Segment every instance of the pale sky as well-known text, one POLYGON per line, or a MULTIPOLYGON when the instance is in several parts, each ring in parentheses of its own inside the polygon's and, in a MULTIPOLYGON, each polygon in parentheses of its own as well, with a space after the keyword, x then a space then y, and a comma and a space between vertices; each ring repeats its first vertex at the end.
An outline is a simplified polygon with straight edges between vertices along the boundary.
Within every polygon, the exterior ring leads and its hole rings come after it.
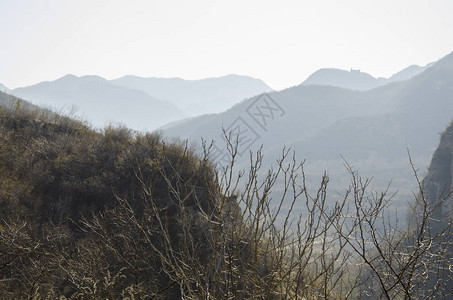
POLYGON ((70 73, 78 76, 95 74, 110 79, 129 74, 147 77, 180 77, 186 79, 196 79, 233 74, 247 75, 262 79, 275 90, 299 84, 318 68, 327 67, 360 69, 377 77, 387 77, 412 64, 424 65, 440 58, 453 51, 453 0, 383 0, 375 1, 353 0, 274 0, 193 0, 187 1, 161 0, 0 0, 0 82, 10 88, 30 85, 42 81, 53 80, 70 73))

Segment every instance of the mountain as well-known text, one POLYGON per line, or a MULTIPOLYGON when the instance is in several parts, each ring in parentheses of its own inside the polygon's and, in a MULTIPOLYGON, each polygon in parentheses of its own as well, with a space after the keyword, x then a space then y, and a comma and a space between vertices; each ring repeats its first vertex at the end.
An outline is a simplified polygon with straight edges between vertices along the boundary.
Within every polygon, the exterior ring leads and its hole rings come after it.
POLYGON ((358 90, 368 90, 376 87, 385 83, 385 79, 382 78, 378 79, 375 78, 368 73, 360 72, 360 70, 352 70, 348 71, 337 69, 321 69, 317 71, 308 77, 303 83, 305 85, 322 85, 333 86, 347 89, 358 90))
POLYGON ((25 101, 14 96, 10 94, 0 91, 0 111, 4 109, 12 111, 19 111, 23 110, 32 111, 39 111, 50 116, 50 115, 54 114, 52 111, 44 108, 41 108, 27 101, 25 101))
MULTIPOLYGON (((433 156, 430 164, 428 173, 423 180, 422 184, 423 188, 423 194, 418 195, 418 201, 412 201, 412 206, 419 212, 423 212, 423 199, 426 201, 428 210, 434 210, 429 219, 429 231, 430 237, 436 237, 436 242, 434 242, 435 251, 445 257, 451 262, 453 259, 453 246, 451 242, 453 235, 453 230, 451 226, 453 219, 453 125, 453 121, 441 135, 440 142, 433 156)), ((443 299, 450 299, 453 294, 453 273, 450 262, 437 271, 448 288, 442 292, 443 299)), ((420 216, 413 212, 408 216, 412 227, 420 223, 420 216)), ((435 288, 438 284, 438 280, 430 278, 425 286, 427 290, 435 288)))
POLYGON ((428 173, 424 180, 424 184, 427 200, 432 206, 435 206, 439 200, 443 200, 435 214, 434 218, 441 221, 444 225, 453 221, 453 195, 451 194, 453 190, 453 124, 452 122, 442 134, 439 145, 432 158, 428 173))
POLYGON ((14 101, 14 97, 4 92, 0 91, 0 107, 7 108, 11 107, 13 105, 14 101))
POLYGON ((123 123, 130 127, 140 130, 146 129, 151 130, 168 122, 183 118, 185 114, 172 104, 167 101, 157 99, 141 91, 117 86, 102 78, 97 76, 89 76, 77 77, 73 75, 67 75, 57 80, 49 82, 44 82, 28 87, 13 89, 12 94, 30 101, 35 104, 54 108, 68 113, 74 106, 77 110, 77 115, 91 122, 97 127, 103 127, 109 122, 115 122, 123 123))
POLYGON ((7 93, 9 92, 9 89, 7 87, 0 83, 0 91, 7 93))
POLYGON ((423 67, 415 65, 412 65, 396 73, 389 78, 376 78, 367 73, 352 69, 348 71, 338 69, 328 68, 321 69, 315 72, 306 79, 303 83, 305 85, 314 85, 331 86, 354 90, 364 91, 373 89, 387 84, 393 82, 407 80, 421 73, 435 63, 431 63, 423 67))
POLYGON ((421 73, 434 64, 434 62, 430 63, 425 66, 412 65, 396 73, 389 78, 388 79, 389 82, 400 81, 406 80, 411 78, 421 73))
POLYGON ((261 93, 273 90, 261 80, 246 76, 230 75, 220 77, 197 80, 186 80, 179 78, 146 78, 128 75, 111 81, 114 84, 118 86, 140 90, 145 92, 160 99, 171 101, 181 110, 190 116, 194 116, 209 113, 218 113, 224 111, 245 98, 251 97, 261 93))
POLYGON ((399 191, 395 205, 405 211, 415 183, 407 164, 407 146, 417 166, 423 171, 427 168, 429 160, 437 145, 438 135, 453 118, 453 52, 410 80, 394 82, 368 91, 357 91, 329 86, 303 84, 281 91, 258 96, 245 100, 223 113, 195 118, 162 128, 166 136, 178 136, 197 143, 202 136, 206 141, 215 140, 216 149, 223 155, 226 146, 222 134, 222 128, 235 133, 239 131, 246 135, 240 147, 238 160, 240 166, 246 166, 249 150, 256 150, 262 143, 267 165, 271 165, 280 154, 283 146, 292 147, 300 159, 306 159, 306 173, 310 180, 315 180, 326 168, 329 172, 332 190, 344 187, 346 177, 342 156, 350 163, 361 170, 363 176, 373 176, 373 182, 377 188, 385 189, 389 181, 393 179, 393 187, 399 191))
MULTIPOLYGON (((250 172, 242 175, 249 184, 237 186, 235 178, 216 173, 210 161, 195 154, 192 148, 181 142, 165 143, 158 133, 137 133, 125 127, 110 127, 100 133, 82 122, 43 109, 0 91, 0 247, 1 251, 0 286, 2 299, 47 298, 115 299, 119 295, 128 295, 132 298, 203 299, 209 294, 211 299, 224 299, 226 293, 237 299, 247 299, 259 295, 277 295, 275 299, 302 298, 330 298, 378 299, 384 294, 390 299, 430 294, 429 299, 449 299, 452 291, 451 255, 443 247, 451 247, 450 240, 431 239, 430 230, 419 225, 414 231, 398 228, 386 220, 388 215, 380 211, 388 204, 371 197, 362 201, 362 182, 332 210, 324 205, 325 188, 329 179, 326 174, 317 193, 312 194, 306 188, 304 174, 286 164, 277 169, 267 171, 266 181, 259 181, 260 164, 252 165, 250 172), (271 202, 279 191, 273 180, 279 176, 288 179, 288 193, 295 197, 295 205, 285 217, 284 206, 273 211, 271 202), (286 221, 284 227, 279 227, 277 221, 281 213, 286 221), (354 277, 354 285, 344 284, 354 277)), ((443 135, 430 170, 433 184, 427 186, 437 191, 448 190, 451 186, 453 142, 451 126, 443 135)), ((248 108, 258 125, 270 131, 270 122, 285 115, 284 109, 268 95, 260 95, 248 108), (258 107, 272 117, 264 124, 253 109, 258 107)), ((238 115, 237 124, 246 124, 245 116, 238 115)), ((329 92, 341 93, 342 89, 330 88, 329 92)), ((324 98, 325 104, 332 100, 330 94, 324 98)), ((209 123, 214 114, 203 120, 209 123)))

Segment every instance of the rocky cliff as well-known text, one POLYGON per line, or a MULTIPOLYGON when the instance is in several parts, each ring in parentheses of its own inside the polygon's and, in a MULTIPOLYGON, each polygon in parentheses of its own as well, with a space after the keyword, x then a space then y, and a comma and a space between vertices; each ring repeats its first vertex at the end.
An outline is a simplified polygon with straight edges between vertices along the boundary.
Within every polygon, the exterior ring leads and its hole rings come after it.
POLYGON ((428 173, 424 180, 424 186, 425 194, 429 203, 432 205, 439 205, 439 209, 435 213, 434 217, 442 221, 442 223, 447 223, 453 220, 453 194, 452 196, 453 186, 452 178, 453 176, 453 123, 451 123, 443 133, 438 147, 433 156, 428 173))

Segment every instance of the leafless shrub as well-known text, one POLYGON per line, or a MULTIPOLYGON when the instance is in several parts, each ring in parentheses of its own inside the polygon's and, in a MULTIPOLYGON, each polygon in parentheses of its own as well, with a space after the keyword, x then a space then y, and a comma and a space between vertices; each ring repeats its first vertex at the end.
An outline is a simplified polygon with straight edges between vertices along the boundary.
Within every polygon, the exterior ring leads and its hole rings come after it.
MULTIPOLYGON (((393 197, 388 191, 376 192, 370 188, 371 180, 362 178, 346 163, 352 182, 340 200, 329 201, 328 187, 329 177, 324 173, 315 192, 307 187, 303 163, 298 163, 289 150, 283 149, 281 157, 272 169, 265 171, 261 169, 263 158, 261 151, 250 154, 249 170, 235 170, 238 142, 227 139, 231 162, 228 166, 214 172, 209 157, 211 147, 205 144, 204 155, 197 159, 186 146, 165 145, 154 135, 136 137, 140 142, 157 144, 154 160, 139 156, 133 174, 142 190, 126 195, 113 194, 115 201, 105 209, 77 222, 78 238, 62 239, 63 234, 41 235, 36 240, 24 226, 4 221, 0 230, 1 263, 0 284, 10 298, 41 297, 61 294, 74 299, 124 298, 135 299, 247 299, 251 298, 274 299, 351 299, 372 298, 401 299, 429 299, 448 296, 452 273, 451 246, 451 231, 449 227, 433 230, 433 216, 437 206, 427 201, 415 168, 413 168, 420 189, 415 195, 413 226, 400 228, 396 219, 392 219, 388 209, 393 197), (159 178, 149 177, 144 169, 144 161, 153 172, 157 170, 159 178)), ((130 131, 120 130, 111 134, 112 143, 132 139, 130 131)))

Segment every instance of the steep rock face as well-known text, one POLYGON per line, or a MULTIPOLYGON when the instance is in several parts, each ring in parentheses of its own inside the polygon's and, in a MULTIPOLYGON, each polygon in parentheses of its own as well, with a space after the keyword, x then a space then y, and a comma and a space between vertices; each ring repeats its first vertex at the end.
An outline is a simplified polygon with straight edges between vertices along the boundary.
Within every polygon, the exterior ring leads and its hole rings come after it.
POLYGON ((424 187, 428 202, 434 206, 439 201, 443 201, 439 208, 436 212, 435 217, 447 223, 453 219, 453 197, 451 193, 453 190, 453 184, 452 180, 453 174, 453 123, 451 123, 443 133, 438 147, 434 154, 429 168, 429 172, 424 180, 424 187))
MULTIPOLYGON (((450 262, 443 270, 439 270, 438 278, 447 283, 447 289, 441 293, 442 299, 453 299, 453 273, 451 267, 451 263, 453 260, 453 246, 451 243, 453 236, 453 230, 450 226, 453 221, 453 184, 452 180, 453 176, 453 121, 442 134, 439 145, 432 158, 428 173, 423 182, 423 190, 429 209, 435 209, 434 213, 431 217, 429 223, 430 230, 429 231, 434 240, 433 246, 439 254, 446 257, 450 262)), ((427 280, 426 290, 432 290, 438 285, 438 281, 434 278, 427 280)))

